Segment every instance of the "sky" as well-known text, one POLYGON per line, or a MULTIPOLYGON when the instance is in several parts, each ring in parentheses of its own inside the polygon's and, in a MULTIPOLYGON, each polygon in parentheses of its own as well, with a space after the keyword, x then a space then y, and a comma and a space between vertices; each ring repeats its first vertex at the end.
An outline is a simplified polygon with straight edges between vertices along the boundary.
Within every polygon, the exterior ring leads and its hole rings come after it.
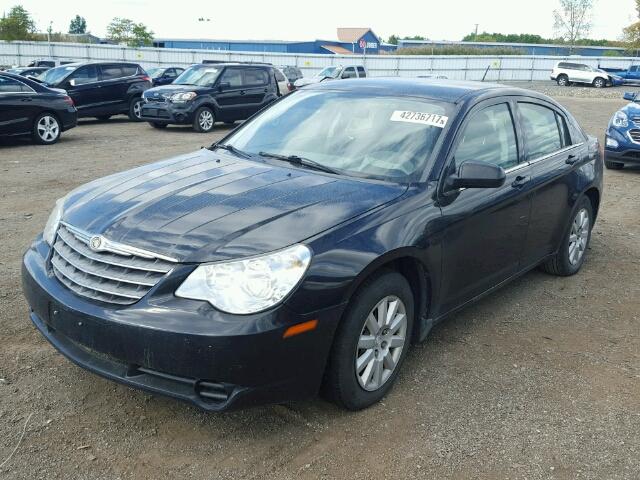
MULTIPOLYGON (((553 10, 559 7, 559 0, 462 0, 438 1, 428 0, 380 1, 310 0, 297 2, 256 0, 229 1, 201 0, 183 0, 176 2, 165 0, 92 0, 84 1, 52 0, 0 0, 0 12, 7 11, 14 5, 21 4, 32 14, 40 30, 45 31, 51 22, 53 31, 67 32, 70 19, 77 14, 86 18, 89 30, 98 36, 105 36, 108 23, 116 16, 128 18, 145 24, 159 38, 269 39, 290 40, 336 39, 336 27, 370 27, 380 37, 386 40, 392 33, 401 36, 421 35, 434 40, 459 40, 479 23, 479 31, 538 34, 545 37, 553 37, 553 10), (210 19, 202 22, 198 18, 210 19)), ((633 22, 636 13, 634 0, 594 0, 591 38, 619 39, 623 27, 633 22)))

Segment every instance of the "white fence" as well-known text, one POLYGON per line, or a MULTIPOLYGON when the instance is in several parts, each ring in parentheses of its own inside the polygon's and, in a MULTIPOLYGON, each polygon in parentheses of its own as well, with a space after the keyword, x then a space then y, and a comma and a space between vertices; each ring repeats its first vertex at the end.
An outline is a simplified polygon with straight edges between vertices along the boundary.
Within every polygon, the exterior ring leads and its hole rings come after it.
POLYGON ((637 59, 626 57, 574 57, 530 56, 426 56, 380 55, 359 56, 347 55, 326 55, 238 52, 199 49, 137 48, 109 45, 35 42, 0 42, 0 65, 25 65, 36 59, 52 58, 64 61, 113 60, 122 60, 136 62, 146 67, 165 65, 187 66, 204 60, 249 61, 269 62, 278 65, 294 65, 299 67, 307 77, 327 66, 350 63, 362 64, 368 68, 371 76, 400 76, 415 77, 425 75, 443 75, 452 79, 481 80, 486 73, 486 81, 519 81, 548 80, 550 71, 557 61, 564 59, 595 66, 627 68, 637 59))

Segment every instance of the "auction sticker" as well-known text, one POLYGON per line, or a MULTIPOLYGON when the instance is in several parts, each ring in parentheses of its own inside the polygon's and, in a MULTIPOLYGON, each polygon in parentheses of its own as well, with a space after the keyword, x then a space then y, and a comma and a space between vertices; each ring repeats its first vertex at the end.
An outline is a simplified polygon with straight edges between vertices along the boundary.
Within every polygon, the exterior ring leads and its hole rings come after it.
POLYGON ((401 122, 416 123, 442 128, 446 126, 448 120, 447 116, 437 114, 409 111, 394 111, 391 116, 390 121, 401 122))

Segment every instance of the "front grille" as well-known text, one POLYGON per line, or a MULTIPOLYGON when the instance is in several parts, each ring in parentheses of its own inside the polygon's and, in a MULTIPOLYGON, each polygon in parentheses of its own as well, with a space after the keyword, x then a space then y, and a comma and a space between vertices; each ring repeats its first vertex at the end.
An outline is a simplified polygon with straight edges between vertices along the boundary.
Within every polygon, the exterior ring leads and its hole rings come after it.
POLYGON ((640 126, 640 116, 632 116, 631 119, 634 125, 639 126, 640 126))
POLYGON ((90 248, 91 235, 68 225, 61 224, 54 243, 51 264, 55 275, 59 281, 76 294, 97 301, 115 304, 128 305, 135 303, 145 295, 173 268, 173 263, 170 259, 148 252, 108 241, 103 249, 97 251, 90 248))
POLYGON ((640 129, 633 129, 629 131, 629 134, 632 140, 637 143, 640 143, 640 129))
POLYGON ((149 108, 147 108, 146 107, 142 109, 142 116, 147 117, 167 118, 171 118, 170 117, 169 113, 165 110, 161 109, 149 108))

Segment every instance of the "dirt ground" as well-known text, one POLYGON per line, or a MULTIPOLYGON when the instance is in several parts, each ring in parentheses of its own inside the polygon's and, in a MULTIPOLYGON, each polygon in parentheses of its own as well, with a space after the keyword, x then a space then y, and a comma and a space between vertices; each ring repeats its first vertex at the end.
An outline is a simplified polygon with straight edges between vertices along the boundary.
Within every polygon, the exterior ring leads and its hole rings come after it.
MULTIPOLYGON (((136 479, 157 478, 232 479, 382 478, 469 479, 640 479, 640 170, 606 171, 606 191, 583 272, 571 278, 558 278, 534 271, 437 327, 425 343, 412 349, 392 393, 381 403, 363 412, 347 413, 320 399, 222 414, 208 414, 174 400, 152 396, 102 379, 71 364, 51 347, 30 324, 20 284, 20 257, 33 237, 42 230, 55 199, 90 179, 195 149, 223 135, 224 127, 207 137, 179 127, 156 132, 145 124, 131 124, 122 117, 103 123, 84 121, 52 147, 37 147, 25 142, 3 142, 0 154, 0 464, 11 455, 29 421, 18 449, 0 470, 1 479, 136 479)), ((624 103, 620 100, 560 98, 590 133, 602 136, 610 115, 624 103)))

